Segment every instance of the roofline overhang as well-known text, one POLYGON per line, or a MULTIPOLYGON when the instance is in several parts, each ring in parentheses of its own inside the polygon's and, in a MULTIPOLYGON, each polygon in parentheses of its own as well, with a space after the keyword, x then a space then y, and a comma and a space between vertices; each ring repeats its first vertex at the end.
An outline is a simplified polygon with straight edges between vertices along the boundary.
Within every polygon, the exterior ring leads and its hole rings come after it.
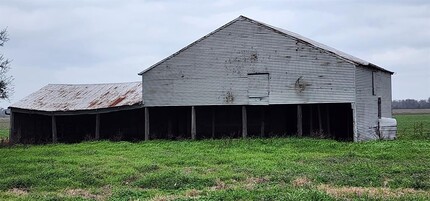
POLYGON ((134 105, 123 106, 108 108, 93 109, 87 110, 79 110, 59 111, 53 111, 33 110, 29 109, 12 107, 8 107, 11 111, 11 113, 16 113, 14 112, 20 113, 33 114, 37 114, 49 116, 71 116, 75 115, 96 114, 109 113, 113 112, 124 111, 138 109, 143 108, 143 103, 139 103, 134 105))

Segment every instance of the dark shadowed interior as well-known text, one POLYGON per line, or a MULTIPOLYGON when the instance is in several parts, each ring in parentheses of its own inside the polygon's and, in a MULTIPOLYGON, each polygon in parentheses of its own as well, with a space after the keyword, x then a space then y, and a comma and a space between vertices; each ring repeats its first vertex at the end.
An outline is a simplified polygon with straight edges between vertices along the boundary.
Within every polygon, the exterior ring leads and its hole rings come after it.
MULTIPOLYGON (((329 138, 344 141, 353 141, 353 120, 351 104, 346 103, 342 104, 302 104, 302 137, 329 138)), ((298 135, 297 105, 271 105, 269 106, 246 106, 247 126, 247 137, 282 137, 298 135)), ((238 138, 242 137, 242 106, 195 106, 196 120, 196 139, 205 139, 238 138)), ((150 107, 149 111, 150 139, 163 139, 174 140, 191 139, 191 107, 150 107)), ((100 139, 116 141, 138 141, 143 140, 145 135, 144 120, 144 109, 139 109, 120 111, 100 114, 100 139)), ((55 116, 58 142, 67 143, 72 143, 91 140, 95 140, 96 120, 96 114, 83 114, 79 115, 61 115, 55 116)), ((36 144, 52 142, 52 117, 47 115, 20 113, 15 112, 15 130, 19 142, 36 144)))

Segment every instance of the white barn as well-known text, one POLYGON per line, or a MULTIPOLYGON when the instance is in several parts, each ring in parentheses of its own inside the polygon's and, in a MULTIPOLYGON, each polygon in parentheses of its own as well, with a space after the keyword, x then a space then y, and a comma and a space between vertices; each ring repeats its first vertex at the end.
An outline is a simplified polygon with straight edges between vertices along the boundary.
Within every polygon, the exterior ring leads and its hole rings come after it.
POLYGON ((378 120, 382 117, 392 118, 391 105, 392 98, 391 87, 391 78, 392 72, 369 62, 360 59, 291 32, 244 17, 240 16, 161 61, 141 72, 143 87, 143 105, 145 109, 145 139, 177 135, 195 138, 217 137, 278 136, 290 135, 328 137, 341 140, 358 141, 383 138, 378 131, 378 120))

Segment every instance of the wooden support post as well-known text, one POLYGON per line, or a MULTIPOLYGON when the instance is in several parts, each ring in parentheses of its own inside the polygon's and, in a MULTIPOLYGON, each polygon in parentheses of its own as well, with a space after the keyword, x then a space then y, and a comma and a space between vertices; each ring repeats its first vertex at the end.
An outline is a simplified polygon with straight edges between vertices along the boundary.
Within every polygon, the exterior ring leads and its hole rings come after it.
POLYGON ((264 137, 265 131, 265 115, 264 106, 262 106, 261 113, 261 124, 260 133, 260 137, 264 137))
POLYGON ((194 140, 196 139, 196 117, 195 108, 193 105, 191 108, 191 139, 194 140))
POLYGON ((245 138, 247 137, 247 117, 246 106, 242 106, 242 137, 245 138))
POLYGON ((302 136, 303 134, 302 116, 302 107, 301 105, 297 105, 297 134, 298 136, 302 136))
POLYGON ((17 143, 18 141, 15 131, 15 126, 14 115, 14 111, 13 113, 11 109, 10 114, 10 127, 9 140, 11 144, 17 143))
POLYGON ((216 138, 215 137, 215 110, 216 109, 212 108, 212 139, 216 138))
POLYGON ((52 141, 53 143, 57 143, 57 130, 56 121, 56 117, 53 115, 51 118, 52 122, 52 126, 51 124, 52 130, 52 141))
POLYGON ((330 122, 330 118, 328 117, 330 117, 329 113, 330 109, 329 111, 329 107, 330 106, 326 105, 326 127, 327 133, 330 137, 331 135, 330 122))
POLYGON ((149 109, 150 108, 146 107, 144 109, 144 118, 145 134, 145 141, 149 140, 150 138, 150 126, 149 119, 150 121, 149 113, 149 109))
POLYGON ((318 116, 319 130, 319 135, 321 135, 323 131, 322 124, 322 122, 321 111, 319 103, 317 106, 318 116))
POLYGON ((95 140, 99 140, 100 138, 100 114, 96 114, 95 123, 95 140))

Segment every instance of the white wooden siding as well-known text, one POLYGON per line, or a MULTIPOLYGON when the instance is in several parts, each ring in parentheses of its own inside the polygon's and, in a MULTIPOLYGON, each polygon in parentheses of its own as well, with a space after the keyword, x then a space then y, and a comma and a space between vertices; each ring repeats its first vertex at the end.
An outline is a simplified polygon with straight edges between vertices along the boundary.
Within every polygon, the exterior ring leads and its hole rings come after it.
POLYGON ((358 141, 368 140, 373 139, 378 139, 379 137, 376 132, 378 124, 378 97, 381 97, 381 109, 382 117, 392 117, 391 108, 391 74, 384 72, 363 67, 359 66, 356 69, 356 83, 357 87, 356 92, 356 111, 357 131, 358 141), (374 72, 374 89, 375 94, 372 93, 372 72, 374 72))
POLYGON ((391 74, 386 72, 378 71, 379 76, 380 78, 376 84, 377 84, 378 88, 377 94, 381 97, 382 113, 382 117, 385 117, 392 118, 392 103, 391 78, 391 74))
POLYGON ((145 106, 179 106, 202 105, 251 105, 248 92, 248 74, 257 73, 268 73, 270 78, 268 104, 328 103, 355 102, 355 65, 334 55, 290 37, 278 33, 263 26, 252 23, 246 20, 239 20, 202 40, 143 74, 143 94, 145 106), (297 91, 296 82, 299 77, 306 86, 302 92, 297 91))

